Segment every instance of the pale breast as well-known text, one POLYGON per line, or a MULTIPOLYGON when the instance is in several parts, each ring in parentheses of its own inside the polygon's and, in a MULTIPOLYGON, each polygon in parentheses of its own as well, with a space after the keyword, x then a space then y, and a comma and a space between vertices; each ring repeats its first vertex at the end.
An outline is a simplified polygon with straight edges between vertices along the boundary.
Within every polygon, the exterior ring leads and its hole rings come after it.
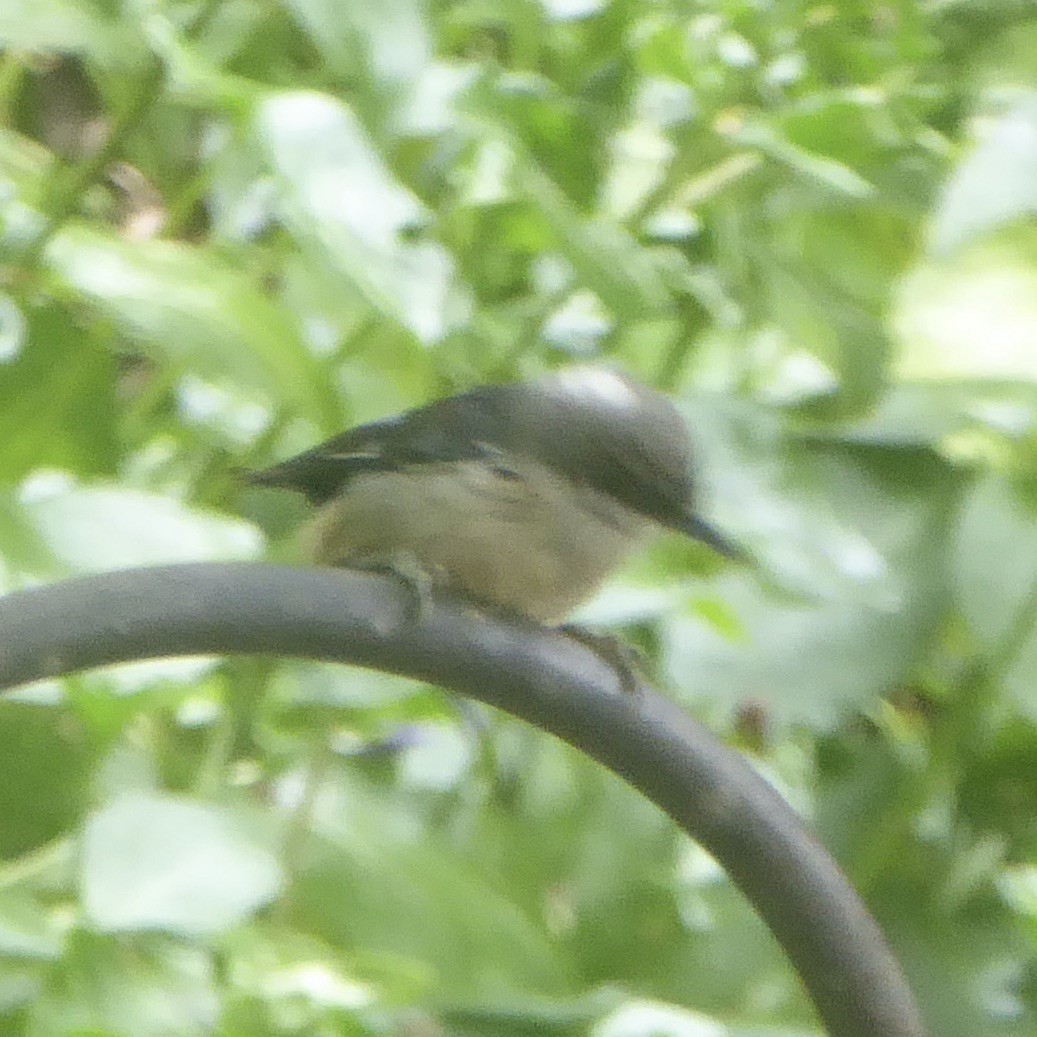
POLYGON ((532 462, 495 466, 473 463, 436 465, 361 476, 351 482, 346 495, 322 507, 308 530, 307 540, 313 557, 321 564, 343 565, 390 561, 394 555, 406 555, 427 573, 435 585, 459 591, 477 601, 543 622, 558 622, 592 594, 629 553, 649 527, 648 522, 589 487, 577 485, 532 462))

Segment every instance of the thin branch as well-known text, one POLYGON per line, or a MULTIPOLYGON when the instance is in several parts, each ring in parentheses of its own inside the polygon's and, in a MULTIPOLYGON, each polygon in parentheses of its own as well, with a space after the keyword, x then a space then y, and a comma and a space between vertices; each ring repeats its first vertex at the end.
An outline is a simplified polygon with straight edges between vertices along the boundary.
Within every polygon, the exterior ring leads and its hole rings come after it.
POLYGON ((639 695, 621 694, 616 674, 591 650, 558 632, 506 623, 440 600, 415 622, 410 595, 393 578, 367 573, 228 563, 183 565, 108 573, 0 597, 0 688, 120 661, 190 654, 270 654, 361 665, 436 683, 505 710, 569 742, 626 779, 712 853, 759 912, 793 962, 832 1037, 924 1037, 925 1030, 906 983, 879 930, 844 876, 785 801, 742 759, 668 701, 645 687, 639 695))

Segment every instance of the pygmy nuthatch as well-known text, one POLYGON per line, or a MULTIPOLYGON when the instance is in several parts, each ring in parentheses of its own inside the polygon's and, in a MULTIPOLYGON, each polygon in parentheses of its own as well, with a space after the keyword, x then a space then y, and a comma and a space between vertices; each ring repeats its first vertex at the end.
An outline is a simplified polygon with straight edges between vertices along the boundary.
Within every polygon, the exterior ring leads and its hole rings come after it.
POLYGON ((420 572, 432 585, 463 594, 474 602, 546 623, 558 623, 593 593, 655 525, 678 530, 732 556, 738 551, 696 515, 688 428, 669 399, 620 375, 601 369, 573 368, 533 382, 480 387, 388 419, 356 427, 311 450, 252 476, 255 482, 302 491, 319 509, 306 535, 312 556, 321 564, 359 567, 406 562, 400 569, 420 572))

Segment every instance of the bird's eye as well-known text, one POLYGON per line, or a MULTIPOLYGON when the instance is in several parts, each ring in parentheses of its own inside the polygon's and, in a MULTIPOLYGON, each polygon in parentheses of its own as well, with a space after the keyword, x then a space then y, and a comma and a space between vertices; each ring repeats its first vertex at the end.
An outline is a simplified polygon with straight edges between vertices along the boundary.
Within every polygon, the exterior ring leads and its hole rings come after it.
POLYGON ((507 481, 521 481, 521 475, 513 469, 501 464, 495 464, 492 469, 495 475, 507 481))

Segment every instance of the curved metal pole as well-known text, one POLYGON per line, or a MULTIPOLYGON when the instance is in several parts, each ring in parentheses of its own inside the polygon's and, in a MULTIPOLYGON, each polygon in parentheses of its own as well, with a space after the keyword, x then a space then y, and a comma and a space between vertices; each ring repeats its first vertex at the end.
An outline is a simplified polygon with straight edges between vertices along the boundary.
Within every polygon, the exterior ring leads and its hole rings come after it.
POLYGON ((14 593, 0 599, 0 688, 115 662, 190 654, 268 654, 362 665, 438 684, 500 708, 567 741, 618 774, 654 802, 718 860, 763 918, 793 963, 832 1037, 924 1037, 926 1032, 909 989, 878 928, 843 874, 785 801, 741 757, 665 699, 645 687, 636 695, 621 693, 616 675, 596 653, 558 632, 500 621, 443 599, 414 621, 412 597, 390 576, 338 570, 301 569, 250 563, 215 563, 126 570, 14 593))

